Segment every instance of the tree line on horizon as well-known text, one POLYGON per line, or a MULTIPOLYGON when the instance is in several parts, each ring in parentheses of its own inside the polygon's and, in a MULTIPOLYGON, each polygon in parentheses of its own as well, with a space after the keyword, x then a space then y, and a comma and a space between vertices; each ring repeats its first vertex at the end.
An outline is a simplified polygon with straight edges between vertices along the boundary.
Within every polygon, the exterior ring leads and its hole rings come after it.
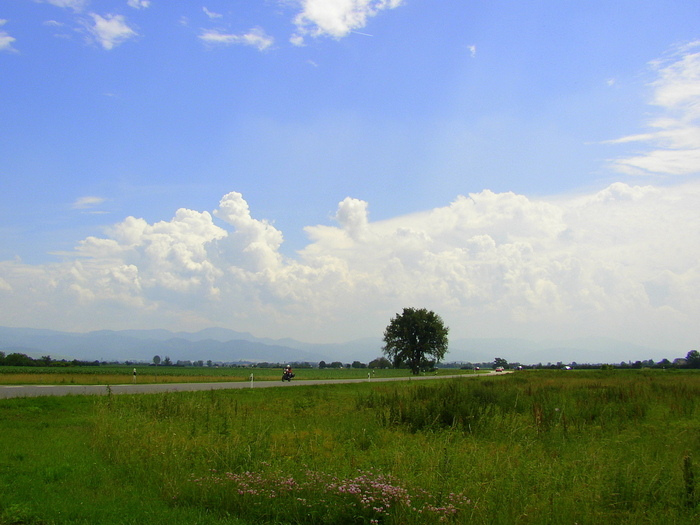
MULTIPOLYGON (((486 368, 494 368, 501 366, 505 369, 560 369, 566 366, 577 369, 639 369, 643 368, 666 369, 700 369, 700 352, 692 349, 685 358, 665 359, 656 362, 652 359, 612 363, 576 363, 552 362, 522 365, 518 362, 509 362, 503 358, 497 357, 491 362, 466 363, 462 362, 435 363, 433 368, 459 368, 463 369, 486 368)), ((237 366, 246 366, 260 368, 283 368, 287 363, 298 369, 311 368, 330 369, 353 368, 371 369, 410 368, 405 363, 395 366, 387 357, 378 357, 366 364, 356 360, 351 363, 345 363, 338 361, 327 363, 323 360, 317 363, 303 362, 280 363, 276 362, 263 362, 245 365, 228 363, 228 364, 198 361, 161 362, 158 366, 188 367, 237 366)), ((144 362, 124 361, 98 361, 53 359, 48 355, 37 358, 33 358, 23 353, 15 352, 7 354, 0 350, 0 366, 27 367, 75 367, 119 365, 144 365, 144 362)))

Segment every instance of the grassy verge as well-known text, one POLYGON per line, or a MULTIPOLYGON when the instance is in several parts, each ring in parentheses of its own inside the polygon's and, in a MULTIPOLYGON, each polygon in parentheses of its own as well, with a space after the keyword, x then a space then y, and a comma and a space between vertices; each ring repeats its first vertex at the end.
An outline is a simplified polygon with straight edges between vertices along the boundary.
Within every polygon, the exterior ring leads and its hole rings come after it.
POLYGON ((366 523, 404 524, 447 523, 507 524, 520 523, 695 523, 699 521, 700 375, 691 372, 653 371, 563 373, 557 371, 514 374, 502 377, 430 382, 337 385, 275 389, 61 398, 11 399, 0 404, 0 524, 19 523, 303 523, 307 524, 366 523))

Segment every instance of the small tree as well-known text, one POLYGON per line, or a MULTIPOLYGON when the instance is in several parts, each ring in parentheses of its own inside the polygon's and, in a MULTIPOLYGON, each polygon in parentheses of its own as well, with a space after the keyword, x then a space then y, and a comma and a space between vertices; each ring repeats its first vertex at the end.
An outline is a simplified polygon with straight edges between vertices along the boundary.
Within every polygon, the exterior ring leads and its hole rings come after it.
POLYGON ((377 369, 381 369, 390 368, 393 364, 385 357, 380 357, 371 361, 368 365, 369 368, 377 369))
POLYGON ((440 316, 426 309, 404 308, 402 313, 395 316, 385 330, 383 351, 392 362, 394 367, 408 366, 415 376, 421 371, 433 368, 444 356, 448 347, 448 336, 449 328, 445 326, 440 316))

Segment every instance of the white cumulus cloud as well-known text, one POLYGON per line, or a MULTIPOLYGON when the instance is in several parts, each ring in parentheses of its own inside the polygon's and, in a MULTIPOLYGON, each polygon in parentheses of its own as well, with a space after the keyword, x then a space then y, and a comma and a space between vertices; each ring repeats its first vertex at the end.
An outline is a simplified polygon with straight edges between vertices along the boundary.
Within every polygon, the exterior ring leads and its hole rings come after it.
POLYGON ((92 23, 87 25, 89 31, 95 39, 104 49, 109 50, 132 38, 139 36, 126 22, 124 15, 113 15, 109 14, 104 17, 95 13, 91 13, 92 23))
POLYGON ((366 232, 368 225, 368 203, 360 200, 348 197, 339 203, 337 212, 335 217, 351 238, 356 239, 360 238, 366 232))
POLYGON ((305 36, 317 37, 322 36, 329 36, 335 38, 341 38, 353 31, 365 27, 369 18, 376 15, 381 11, 398 7, 402 4, 402 0, 300 0, 302 10, 295 16, 294 22, 298 30, 290 39, 293 44, 302 45, 305 36))
POLYGON ((283 241, 282 233, 266 221, 257 220, 251 217, 248 205, 240 193, 232 192, 222 197, 219 207, 213 214, 235 228, 235 232, 230 236, 228 243, 222 244, 222 249, 226 250, 228 257, 228 262, 237 262, 244 267, 256 270, 276 268, 280 262, 279 248, 283 241))
POLYGON ((86 284, 99 280, 99 289, 102 293, 107 293, 112 284, 117 294, 127 291, 129 297, 142 295, 143 300, 152 300, 176 293, 201 293, 208 297, 218 294, 215 283, 219 270, 210 262, 207 245, 226 236, 228 232, 213 224, 211 213, 180 209, 171 221, 161 221, 152 225, 141 219, 130 217, 110 229, 108 238, 89 237, 79 244, 76 251, 83 259, 73 271, 85 279, 74 284, 82 290, 81 296, 88 296, 90 291, 86 284), (106 278, 110 274, 118 275, 116 279, 106 278))

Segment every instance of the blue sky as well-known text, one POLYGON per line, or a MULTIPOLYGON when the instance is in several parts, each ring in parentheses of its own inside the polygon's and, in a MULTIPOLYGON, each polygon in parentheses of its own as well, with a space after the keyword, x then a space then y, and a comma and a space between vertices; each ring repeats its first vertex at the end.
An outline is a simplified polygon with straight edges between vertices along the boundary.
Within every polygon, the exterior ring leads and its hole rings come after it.
POLYGON ((543 2, 380 0, 181 1, 9 0, 0 5, 0 296, 0 325, 44 327, 79 331, 104 328, 201 328, 220 325, 265 336, 330 341, 380 334, 391 316, 406 305, 436 309, 460 337, 603 335, 685 352, 698 343, 693 321, 700 315, 698 249, 700 54, 700 5, 695 1, 543 2))

